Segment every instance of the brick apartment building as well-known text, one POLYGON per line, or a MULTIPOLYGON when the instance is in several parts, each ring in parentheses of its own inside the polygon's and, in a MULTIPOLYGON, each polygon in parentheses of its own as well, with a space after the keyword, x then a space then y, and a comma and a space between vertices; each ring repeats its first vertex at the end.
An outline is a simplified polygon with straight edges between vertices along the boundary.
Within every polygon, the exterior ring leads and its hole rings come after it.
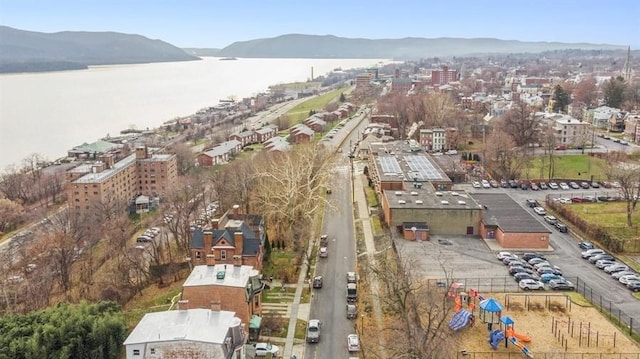
POLYGON ((147 147, 137 147, 135 153, 115 163, 113 155, 107 154, 100 156, 98 161, 83 164, 71 169, 66 172, 68 198, 72 209, 81 212, 89 209, 98 204, 113 203, 121 203, 126 206, 137 196, 141 195, 154 196, 163 196, 177 180, 177 157, 173 154, 152 154, 147 147))
POLYGON ((447 84, 451 82, 457 81, 458 77, 458 72, 454 69, 449 69, 448 66, 444 66, 439 70, 432 70, 431 81, 431 86, 439 86, 447 84))

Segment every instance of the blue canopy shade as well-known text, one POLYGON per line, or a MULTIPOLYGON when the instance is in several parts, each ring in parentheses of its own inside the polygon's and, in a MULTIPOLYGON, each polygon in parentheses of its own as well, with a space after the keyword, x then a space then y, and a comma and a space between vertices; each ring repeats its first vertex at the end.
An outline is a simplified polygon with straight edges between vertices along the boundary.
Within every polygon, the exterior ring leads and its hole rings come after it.
POLYGON ((513 325, 515 323, 509 316, 505 316, 500 318, 500 322, 501 322, 506 325, 513 325))
POLYGON ((494 313, 495 312, 501 312, 503 308, 502 307, 496 300, 492 298, 488 298, 480 302, 480 308, 485 311, 494 313))

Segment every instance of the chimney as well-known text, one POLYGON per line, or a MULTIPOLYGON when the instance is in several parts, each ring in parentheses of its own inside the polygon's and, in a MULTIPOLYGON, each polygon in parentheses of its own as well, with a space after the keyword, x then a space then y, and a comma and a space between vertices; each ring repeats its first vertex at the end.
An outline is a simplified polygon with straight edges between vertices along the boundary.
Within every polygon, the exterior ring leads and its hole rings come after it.
POLYGON ((189 304, 188 306, 189 301, 183 299, 178 301, 178 310, 185 310, 189 309, 189 304))
POLYGON ((206 265, 209 266, 215 266, 215 255, 213 254, 207 254, 206 257, 206 265))
POLYGON ((211 224, 211 228, 214 230, 220 229, 219 228, 219 222, 220 222, 219 218, 214 218, 210 220, 211 224))
POLYGON ((242 255, 244 250, 244 245, 243 241, 244 239, 243 232, 239 231, 236 231, 235 233, 234 231, 235 250, 234 252, 240 255, 242 255))
POLYGON ((232 208, 233 210, 232 211, 234 215, 239 215, 239 210, 240 206, 236 204, 237 205, 233 205, 232 208))
POLYGON ((213 311, 221 311, 221 303, 219 300, 215 300, 210 302, 210 309, 213 311))
POLYGON ((242 264, 242 256, 240 255, 234 255, 233 258, 233 265, 237 267, 241 266, 242 264))
POLYGON ((203 247, 206 252, 207 250, 207 252, 211 250, 213 242, 213 235, 212 231, 210 231, 206 230, 208 231, 203 231, 203 247))

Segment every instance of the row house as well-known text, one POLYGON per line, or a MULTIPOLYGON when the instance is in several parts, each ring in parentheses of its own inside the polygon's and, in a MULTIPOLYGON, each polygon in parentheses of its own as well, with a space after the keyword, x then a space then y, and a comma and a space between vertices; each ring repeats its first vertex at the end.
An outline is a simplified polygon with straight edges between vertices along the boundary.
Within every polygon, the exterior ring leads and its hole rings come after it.
POLYGON ((434 128, 430 129, 421 129, 419 133, 419 142, 422 148, 423 148, 427 151, 436 152, 441 152, 457 148, 457 129, 453 128, 441 129, 443 128, 434 128))
POLYGON ((287 151, 291 149, 291 144, 288 142, 282 137, 277 136, 279 137, 274 137, 268 140, 263 143, 264 147, 264 149, 270 152, 283 152, 287 151))
POLYGON ((640 144, 640 113, 636 112, 626 113, 625 120, 625 124, 624 137, 631 142, 636 144, 640 144))
POLYGON ((591 127, 589 123, 580 121, 568 115, 561 115, 556 117, 552 127, 556 139, 556 143, 560 145, 565 145, 569 147, 583 147, 591 143, 592 139, 591 127))
POLYGON ((326 130, 327 124, 325 121, 318 117, 314 115, 302 121, 306 124, 306 125, 314 131, 317 132, 323 132, 326 130))
POLYGON ((257 142, 260 143, 264 143, 268 140, 275 137, 277 135, 278 131, 278 130, 277 126, 273 125, 268 125, 255 130, 255 132, 257 136, 257 142))
POLYGON ((606 106, 601 106, 594 109, 590 109, 585 111, 584 119, 589 122, 596 128, 599 129, 607 129, 609 126, 610 117, 614 116, 620 112, 620 109, 613 108, 606 106))
POLYGON ((338 115, 333 112, 323 111, 315 114, 313 115, 325 121, 326 122, 330 122, 335 121, 338 117, 338 115))
POLYGON ((199 166, 204 167, 211 167, 217 165, 226 163, 238 153, 242 150, 242 145, 240 141, 234 139, 234 140, 227 141, 220 144, 209 150, 202 153, 197 156, 197 162, 199 166))
POLYGON ((241 143, 241 147, 245 147, 249 145, 254 144, 258 142, 257 135, 255 132, 256 131, 248 130, 247 131, 243 131, 239 133, 234 133, 229 136, 229 140, 236 140, 240 142, 241 143))
POLYGON ((315 134, 315 132, 305 124, 300 123, 294 126, 289 129, 290 137, 290 143, 297 144, 312 141, 315 134))

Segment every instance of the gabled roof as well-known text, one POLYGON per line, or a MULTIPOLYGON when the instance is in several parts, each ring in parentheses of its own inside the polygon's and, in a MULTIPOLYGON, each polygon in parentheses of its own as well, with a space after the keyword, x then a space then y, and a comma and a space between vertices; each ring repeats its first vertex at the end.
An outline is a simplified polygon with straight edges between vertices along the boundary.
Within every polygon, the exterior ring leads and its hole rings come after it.
POLYGON ((236 136, 240 138, 243 138, 252 136, 256 133, 253 131, 244 131, 242 132, 233 134, 230 136, 236 136))
POLYGON ((178 341, 190 341, 214 344, 221 344, 219 353, 224 353, 223 345, 226 338, 230 335, 229 328, 240 326, 241 320, 235 316, 235 312, 227 311, 215 311, 208 309, 187 309, 149 313, 144 316, 124 342, 124 345, 140 344, 157 342, 178 341))
POLYGON ((111 150, 116 149, 120 149, 124 147, 124 145, 110 142, 102 140, 97 141, 90 144, 84 143, 81 145, 75 147, 69 152, 92 153, 104 153, 111 150))
POLYGON ((309 136, 313 136, 315 132, 310 128, 304 124, 300 123, 290 128, 290 131, 296 135, 301 133, 309 136))
POLYGON ((203 152, 203 154, 212 158, 218 157, 227 153, 229 153, 233 150, 237 149, 237 147, 241 146, 241 141, 235 140, 226 141, 222 143, 210 150, 203 152))
POLYGON ((254 131, 258 134, 260 134, 262 135, 270 133, 277 132, 277 129, 271 126, 265 126, 261 128, 260 128, 254 131))

